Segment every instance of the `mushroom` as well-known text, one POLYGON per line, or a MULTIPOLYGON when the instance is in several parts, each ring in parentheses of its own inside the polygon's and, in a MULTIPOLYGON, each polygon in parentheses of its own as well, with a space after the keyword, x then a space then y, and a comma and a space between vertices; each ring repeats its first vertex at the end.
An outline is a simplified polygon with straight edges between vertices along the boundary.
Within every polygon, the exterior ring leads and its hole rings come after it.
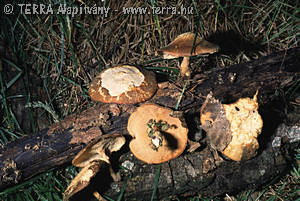
POLYGON ((211 54, 216 52, 219 50, 219 46, 209 42, 197 36, 193 33, 189 32, 182 34, 178 36, 169 44, 165 47, 161 49, 157 52, 162 53, 163 53, 163 58, 166 59, 171 59, 176 58, 183 57, 183 59, 180 68, 180 72, 181 76, 185 76, 189 77, 191 73, 188 66, 189 66, 189 57, 192 56, 203 54, 211 54))
POLYGON ((255 156, 259 146, 257 139, 258 135, 261 133, 263 122, 258 110, 257 93, 256 93, 253 98, 241 98, 233 104, 222 104, 211 95, 213 94, 209 94, 201 108, 201 121, 202 127, 206 132, 212 146, 230 159, 237 161, 247 160, 255 156))
POLYGON ((152 97, 155 92, 157 88, 157 85, 154 73, 134 66, 122 65, 106 69, 102 72, 94 79, 90 85, 89 90, 89 94, 93 100, 108 103, 129 104, 133 104, 145 101, 152 97))
POLYGON ((71 182, 65 191, 63 201, 67 200, 76 193, 83 189, 88 185, 90 181, 96 174, 99 171, 100 167, 106 163, 108 164, 111 175, 114 180, 119 180, 118 176, 113 171, 110 164, 109 155, 113 152, 118 151, 125 143, 125 139, 122 135, 118 134, 106 134, 108 135, 103 135, 89 144, 83 149, 78 153, 72 161, 72 164, 77 167, 82 167, 81 171, 79 172, 71 182))
POLYGON ((187 137, 188 129, 183 126, 184 121, 176 117, 171 116, 173 112, 171 109, 166 108, 159 106, 155 104, 145 104, 135 109, 137 110, 130 115, 128 122, 127 129, 129 133, 133 138, 130 142, 129 146, 131 151, 138 159, 150 164, 157 164, 162 163, 177 157, 184 151, 187 144, 187 137))

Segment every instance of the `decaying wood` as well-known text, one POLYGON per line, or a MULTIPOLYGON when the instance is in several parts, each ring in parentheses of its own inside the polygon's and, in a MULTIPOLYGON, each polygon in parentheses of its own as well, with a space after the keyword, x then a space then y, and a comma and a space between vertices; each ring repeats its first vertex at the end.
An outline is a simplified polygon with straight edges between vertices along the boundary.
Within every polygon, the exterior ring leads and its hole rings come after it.
MULTIPOLYGON (((280 146, 276 149, 270 145, 275 135, 283 135, 283 131, 289 135, 294 128, 294 135, 299 135, 299 128, 295 123, 290 126, 281 124, 286 129, 279 129, 281 121, 272 121, 273 113, 277 113, 269 106, 271 98, 268 94, 274 94, 275 90, 291 85, 295 79, 299 78, 300 66, 300 48, 294 48, 289 50, 276 53, 248 63, 235 65, 194 76, 183 96, 178 110, 184 112, 190 131, 190 138, 199 140, 199 109, 207 94, 211 91, 215 97, 224 102, 231 102, 241 97, 252 97, 258 88, 261 114, 264 120, 264 126, 262 136, 267 136, 257 157, 242 163, 228 161, 215 157, 209 146, 205 146, 205 138, 201 141, 204 145, 193 153, 185 153, 178 158, 163 164, 157 194, 159 198, 172 195, 191 195, 197 193, 212 195, 256 187, 270 181, 288 167, 290 152, 280 146), (275 132, 278 127, 279 131, 275 132)), ((129 115, 136 109, 135 105, 97 104, 79 114, 74 114, 67 117, 62 121, 51 126, 35 134, 29 135, 10 143, 0 148, 0 189, 19 183, 47 170, 69 162, 86 144, 100 135, 115 132, 127 135, 126 125, 129 115)), ((124 166, 134 165, 131 172, 121 171, 124 181, 111 185, 105 182, 105 193, 114 197, 127 181, 125 197, 140 200, 141 196, 145 201, 151 195, 157 167, 153 165, 148 165, 136 160, 126 148, 119 159, 124 166)), ((181 87, 177 84, 165 82, 161 84, 155 95, 149 102, 156 103, 174 109, 181 93, 181 87)), ((297 142, 292 143, 286 140, 287 147, 297 142)))
MULTIPOLYGON (((158 186, 158 192, 156 198, 159 200, 181 195, 182 197, 199 195, 200 196, 216 196, 228 193, 236 193, 246 189, 255 189, 281 176, 287 169, 292 160, 292 149, 300 145, 300 121, 298 121, 298 126, 290 126, 283 124, 279 125, 270 139, 269 143, 266 144, 257 157, 242 163, 232 161, 221 158, 215 157, 209 146, 192 153, 185 153, 183 156, 162 164, 158 186), (293 143, 294 140, 298 141, 293 143)), ((103 192, 108 196, 115 199, 119 196, 121 190, 126 184, 126 189, 124 197, 129 200, 150 200, 151 198, 157 172, 159 167, 145 164, 137 160, 130 154, 122 155, 120 162, 124 167, 131 167, 131 172, 121 169, 120 171, 124 182, 113 182, 110 188, 103 192)), ((99 189, 100 193, 104 189, 99 189)))

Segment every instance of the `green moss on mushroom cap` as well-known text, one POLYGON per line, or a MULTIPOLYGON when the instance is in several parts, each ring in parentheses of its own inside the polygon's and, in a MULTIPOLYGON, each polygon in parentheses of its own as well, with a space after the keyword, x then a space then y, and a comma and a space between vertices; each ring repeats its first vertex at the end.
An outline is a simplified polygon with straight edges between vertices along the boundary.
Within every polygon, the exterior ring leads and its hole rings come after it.
POLYGON ((102 72, 94 79, 90 85, 89 90, 89 94, 93 100, 108 103, 128 104, 132 104, 142 102, 147 100, 152 97, 155 92, 157 88, 157 85, 154 73, 143 69, 138 68, 134 66, 122 65, 106 69, 102 72))
POLYGON ((182 125, 182 120, 176 117, 172 117, 173 110, 166 108, 153 104, 145 104, 137 108, 137 109, 129 118, 127 128, 128 131, 133 138, 129 144, 131 152, 135 155, 138 159, 150 164, 157 164, 162 163, 177 157, 185 150, 187 143, 187 139, 188 129, 182 125), (149 128, 153 131, 153 135, 149 132, 149 128), (156 133, 159 130, 160 132, 157 136, 156 133), (158 129, 155 127, 159 127, 158 129))

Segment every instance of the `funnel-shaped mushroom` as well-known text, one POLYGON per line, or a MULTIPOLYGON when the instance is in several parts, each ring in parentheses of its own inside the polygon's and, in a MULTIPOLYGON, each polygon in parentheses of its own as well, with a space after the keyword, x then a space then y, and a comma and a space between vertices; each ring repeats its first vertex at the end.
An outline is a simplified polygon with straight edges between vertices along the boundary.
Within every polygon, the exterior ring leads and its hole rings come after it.
POLYGON ((219 46, 209 42, 197 36, 193 33, 189 32, 182 34, 178 36, 169 44, 165 47, 159 50, 158 52, 162 52, 163 54, 164 59, 171 59, 181 57, 183 57, 183 60, 181 64, 180 69, 181 76, 187 76, 189 77, 191 73, 188 66, 189 66, 189 57, 192 56, 203 54, 211 54, 216 52, 219 50, 219 46))
POLYGON ((90 181, 96 174, 104 163, 108 164, 111 172, 111 176, 116 180, 116 176, 112 170, 110 164, 109 156, 111 152, 118 151, 125 143, 125 139, 122 135, 118 134, 108 134, 100 137, 89 144, 76 155, 72 162, 73 165, 77 167, 82 167, 81 171, 79 172, 71 182, 65 191, 63 201, 68 200, 70 197, 84 188, 88 185, 90 181))
POLYGON ((253 99, 249 98, 240 98, 237 102, 230 104, 222 104, 209 94, 201 109, 201 118, 200 118, 203 129, 207 132, 207 135, 213 147, 220 151, 229 158, 236 161, 246 160, 255 156, 259 146, 257 139, 258 135, 261 133, 263 122, 261 117, 258 112, 257 94, 254 95, 253 99))
POLYGON ((172 116, 173 111, 167 108, 162 107, 154 104, 145 104, 137 108, 137 109, 129 118, 127 127, 128 131, 133 138, 130 143, 130 149, 135 156, 139 159, 147 163, 152 164, 156 164, 165 162, 180 155, 184 150, 186 146, 187 142, 187 138, 188 128, 183 127, 181 119, 172 116))
POLYGON ((143 69, 132 66, 126 65, 122 65, 106 69, 102 72, 94 79, 90 85, 89 90, 89 94, 93 100, 108 103, 129 104, 133 104, 145 101, 152 97, 155 92, 157 88, 157 85, 154 73, 143 69))

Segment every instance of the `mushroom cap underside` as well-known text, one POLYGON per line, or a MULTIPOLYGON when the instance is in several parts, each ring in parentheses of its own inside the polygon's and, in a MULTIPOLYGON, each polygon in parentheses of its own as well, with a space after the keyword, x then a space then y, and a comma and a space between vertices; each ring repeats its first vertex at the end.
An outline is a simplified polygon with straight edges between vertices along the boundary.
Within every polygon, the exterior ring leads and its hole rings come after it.
POLYGON ((108 154, 112 152, 117 151, 125 144, 125 138, 123 135, 116 133, 112 134, 110 134, 102 135, 97 138, 80 151, 74 158, 72 161, 72 164, 77 167, 84 167, 93 162, 94 161, 100 161, 100 160, 104 161, 109 164, 110 163, 108 154))
POLYGON ((261 133, 263 122, 261 117, 258 112, 258 106, 256 94, 253 99, 249 98, 240 98, 237 102, 230 104, 222 104, 217 100, 215 99, 209 94, 206 101, 201 108, 201 123, 208 136, 213 147, 220 151, 229 158, 236 161, 247 160, 255 156, 259 146, 257 139, 258 135, 261 133))
POLYGON ((186 146, 187 142, 187 137, 188 129, 182 126, 182 122, 179 118, 171 117, 172 111, 173 110, 166 108, 153 104, 145 104, 136 109, 137 110, 129 117, 127 129, 133 138, 130 143, 130 148, 132 152, 138 159, 150 164, 156 164, 165 162, 180 155, 184 150, 186 146), (163 133, 163 139, 162 146, 156 151, 151 148, 150 144, 152 140, 148 137, 147 128, 147 124, 151 119, 157 121, 161 120, 167 122, 171 127, 163 133))

